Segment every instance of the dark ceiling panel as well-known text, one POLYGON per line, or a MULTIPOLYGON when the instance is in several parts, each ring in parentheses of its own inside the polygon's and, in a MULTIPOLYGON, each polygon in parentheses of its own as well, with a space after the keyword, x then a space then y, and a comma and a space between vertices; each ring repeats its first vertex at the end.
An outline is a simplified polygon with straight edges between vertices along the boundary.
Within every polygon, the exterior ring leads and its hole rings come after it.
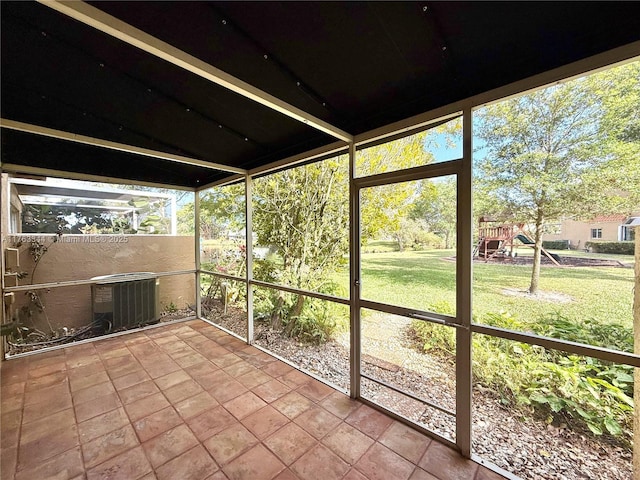
POLYGON ((3 129, 1 133, 2 145, 1 159, 3 163, 108 177, 134 180, 193 188, 208 184, 229 174, 197 166, 184 164, 90 146, 12 130, 3 129))
POLYGON ((347 127, 365 112, 376 112, 380 103, 405 102, 413 98, 421 86, 416 85, 417 80, 425 80, 428 75, 441 71, 443 62, 439 44, 423 19, 422 4, 411 2, 144 2, 131 4, 120 2, 93 2, 94 6, 168 42, 189 53, 310 113, 339 126, 347 127))
POLYGON ((360 133, 536 74, 639 39, 640 4, 632 2, 242 2, 94 2, 95 6, 163 39, 235 76, 353 133, 360 133), (327 104, 326 111, 304 94, 298 82, 327 104))
MULTIPOLYGON (((353 134, 362 133, 640 39, 640 2, 144 2, 90 2, 92 5, 280 99, 353 134)), ((2 17, 2 114, 5 118, 243 168, 253 168, 333 142, 332 138, 35 2, 0 2, 2 17)), ((29 148, 30 141, 11 142, 10 156, 45 167, 90 173, 122 169, 130 179, 162 181, 177 177, 177 184, 195 186, 229 175, 131 156, 121 157, 109 151, 98 154, 65 142, 48 141, 38 152, 21 155, 16 148, 29 148), (70 153, 75 148, 94 159, 85 162, 70 153), (107 160, 116 155, 113 165, 100 165, 95 159, 107 160)))
MULTIPOLYGON (((91 2, 96 7, 221 69, 246 81, 260 79, 261 88, 282 99, 312 114, 331 122, 339 123, 336 118, 331 118, 329 106, 322 106, 323 99, 314 97, 305 87, 307 83, 280 61, 275 52, 271 51, 260 43, 262 39, 254 38, 224 12, 216 2, 147 2, 143 3, 103 2, 91 2)), ((250 4, 244 11, 249 16, 255 11, 257 15, 264 15, 263 11, 254 10, 250 4)))
POLYGON ((2 29, 2 115, 6 118, 123 143, 179 154, 237 167, 253 166, 258 159, 278 159, 282 151, 301 152, 295 149, 332 141, 324 135, 279 113, 270 110, 186 71, 40 5, 3 2, 2 29))
POLYGON ((266 6, 254 1, 244 5, 233 2, 221 2, 219 8, 223 10, 255 38, 260 38, 270 51, 277 52, 280 58, 318 91, 346 122, 343 126, 353 131, 359 131, 358 124, 379 110, 381 105, 403 104, 421 94, 428 83, 440 82, 444 64, 436 34, 422 19, 422 4, 417 2, 269 2, 266 6))

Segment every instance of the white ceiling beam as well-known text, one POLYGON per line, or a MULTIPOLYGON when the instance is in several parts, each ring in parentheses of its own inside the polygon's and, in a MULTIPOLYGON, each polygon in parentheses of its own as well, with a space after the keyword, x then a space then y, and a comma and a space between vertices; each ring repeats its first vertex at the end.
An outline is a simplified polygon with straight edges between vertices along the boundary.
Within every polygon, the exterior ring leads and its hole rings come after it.
POLYGON ((179 163, 202 167, 213 170, 245 174, 246 170, 239 168, 192 158, 149 149, 129 145, 53 129, 49 128, 6 119, 0 117, 0 127, 49 137, 108 149, 170 161, 175 163, 179 163))
POLYGON ((151 182, 144 182, 124 178, 108 177, 97 175, 85 174, 74 172, 44 168, 18 164, 2 163, 0 165, 2 173, 10 173, 16 176, 54 177, 63 179, 74 180, 121 185, 129 185, 150 187, 191 192, 196 190, 191 187, 176 185, 151 182))
POLYGON ((249 99, 345 142, 353 142, 353 136, 346 132, 235 77, 179 49, 120 20, 82 1, 38 0, 42 4, 79 21, 186 70, 249 99))
POLYGON ((334 142, 334 143, 327 145, 296 155, 258 167, 249 170, 248 173, 250 176, 263 175, 276 171, 295 166, 301 163, 304 163, 312 161, 322 157, 333 155, 346 154, 349 147, 342 142, 334 142))

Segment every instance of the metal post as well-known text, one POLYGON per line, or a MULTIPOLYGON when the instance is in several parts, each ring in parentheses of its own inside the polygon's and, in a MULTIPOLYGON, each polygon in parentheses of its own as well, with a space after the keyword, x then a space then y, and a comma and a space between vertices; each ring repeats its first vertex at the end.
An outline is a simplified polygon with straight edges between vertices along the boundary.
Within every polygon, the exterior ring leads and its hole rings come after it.
POLYGON ((196 315, 198 318, 202 318, 201 284, 201 257, 200 259, 201 251, 201 243, 200 239, 201 235, 200 228, 200 191, 194 191, 194 234, 195 256, 195 267, 196 271, 195 276, 196 300, 196 315))
MULTIPOLYGON (((1 311, 0 318, 0 323, 7 323, 13 320, 10 318, 5 320, 4 316, 6 312, 5 305, 5 280, 4 276, 5 272, 5 239, 9 229, 10 217, 10 206, 5 204, 10 204, 10 187, 8 181, 8 175, 2 173, 2 163, 0 160, 0 224, 3 228, 0 228, 0 289, 1 293, 0 304, 1 311), (5 203, 5 196, 7 201, 5 203)), ((6 337, 0 337, 0 361, 5 360, 5 349, 6 337)))
POLYGON ((458 321, 464 328, 456 329, 456 443, 462 455, 469 458, 471 454, 472 406, 472 350, 471 331, 470 327, 472 318, 472 257, 473 253, 472 234, 472 125, 471 108, 466 108, 463 112, 463 150, 462 169, 457 182, 457 254, 456 274, 457 292, 456 311, 458 321))
POLYGON ((350 143, 349 148, 349 171, 350 217, 349 242, 350 250, 349 254, 350 264, 350 397, 355 398, 360 398, 360 387, 361 341, 360 316, 360 213, 359 190, 355 183, 355 172, 356 152, 355 143, 350 143))
POLYGON ((253 178, 246 174, 245 181, 245 198, 246 248, 245 252, 246 256, 246 300, 247 322, 247 343, 252 344, 254 340, 253 301, 253 288, 252 284, 253 276, 253 225, 252 217, 253 211, 252 204, 253 178))

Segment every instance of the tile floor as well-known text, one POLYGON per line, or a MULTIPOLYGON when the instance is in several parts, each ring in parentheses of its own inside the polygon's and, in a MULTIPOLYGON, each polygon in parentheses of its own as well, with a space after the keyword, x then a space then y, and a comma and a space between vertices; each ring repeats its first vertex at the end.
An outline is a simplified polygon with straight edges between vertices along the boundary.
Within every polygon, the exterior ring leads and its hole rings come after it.
POLYGON ((279 480, 369 480, 500 479, 498 475, 460 456, 456 452, 369 407, 342 394, 203 321, 194 320, 5 362, 1 366, 1 478, 5 480, 62 479, 279 480))

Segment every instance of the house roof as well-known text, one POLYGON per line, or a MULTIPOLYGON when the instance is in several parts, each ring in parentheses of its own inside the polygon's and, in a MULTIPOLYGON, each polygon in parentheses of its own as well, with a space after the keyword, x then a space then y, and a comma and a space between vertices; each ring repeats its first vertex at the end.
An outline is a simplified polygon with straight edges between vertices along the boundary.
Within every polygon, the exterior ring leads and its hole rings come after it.
POLYGON ((2 162, 7 164, 195 188, 301 153, 342 142, 351 137, 490 90, 640 40, 640 2, 96 2, 42 3, 1 1, 2 68, 1 72, 2 162))
POLYGON ((611 214, 609 215, 602 215, 594 217, 591 223, 620 223, 624 221, 628 218, 627 215, 621 214, 611 214))

